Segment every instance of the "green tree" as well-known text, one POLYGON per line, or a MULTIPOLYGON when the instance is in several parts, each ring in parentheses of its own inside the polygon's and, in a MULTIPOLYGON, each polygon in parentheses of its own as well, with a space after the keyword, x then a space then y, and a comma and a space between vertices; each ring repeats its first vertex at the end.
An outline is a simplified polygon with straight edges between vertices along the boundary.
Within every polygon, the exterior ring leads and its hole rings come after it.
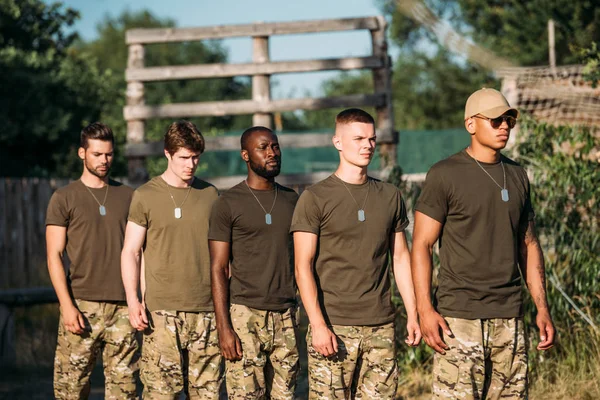
POLYGON ((76 34, 65 34, 65 28, 72 25, 78 15, 77 11, 56 4, 48 5, 38 0, 5 0, 0 3, 0 83, 3 93, 0 99, 0 175, 5 176, 68 176, 76 168, 79 173, 80 165, 75 154, 78 143, 79 132, 84 125, 98 119, 103 106, 112 95, 112 89, 106 82, 103 75, 85 54, 72 51, 71 45, 76 38, 76 34))

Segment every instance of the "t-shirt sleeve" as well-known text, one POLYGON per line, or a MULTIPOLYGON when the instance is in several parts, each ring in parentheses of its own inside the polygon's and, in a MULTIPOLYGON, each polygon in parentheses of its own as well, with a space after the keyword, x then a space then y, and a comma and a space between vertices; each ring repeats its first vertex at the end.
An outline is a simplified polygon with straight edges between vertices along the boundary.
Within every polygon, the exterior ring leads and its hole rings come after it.
POLYGON ((420 212, 432 218, 441 223, 445 222, 448 212, 448 203, 447 190, 440 172, 438 168, 432 168, 428 173, 421 193, 416 205, 415 210, 420 212))
POLYGON ((70 218, 70 214, 67 205, 66 199, 64 195, 60 191, 55 191, 50 200, 48 206, 46 216, 46 225, 55 225, 65 227, 69 225, 70 218))
POLYGON ((231 208, 222 196, 215 201, 210 215, 208 239, 223 242, 231 242, 232 224, 231 208))
POLYGON ((409 224, 409 220, 407 215, 407 211, 405 203, 399 190, 398 189, 396 194, 397 198, 397 206, 394 226, 395 232, 400 232, 404 231, 409 224))
POLYGON ((137 189, 133 194, 133 196, 130 205, 128 220, 138 225, 148 229, 149 225, 149 217, 140 192, 137 189))
POLYGON ((290 231, 292 233, 297 231, 314 233, 318 235, 320 233, 321 217, 321 212, 316 201, 315 195, 307 189, 300 196, 296 205, 293 215, 290 231))

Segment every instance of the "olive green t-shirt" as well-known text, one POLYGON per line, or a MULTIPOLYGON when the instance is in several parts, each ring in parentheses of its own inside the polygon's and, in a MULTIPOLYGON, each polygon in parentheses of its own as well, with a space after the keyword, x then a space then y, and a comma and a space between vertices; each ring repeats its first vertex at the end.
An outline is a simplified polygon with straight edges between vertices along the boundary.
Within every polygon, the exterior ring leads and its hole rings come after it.
POLYGON ((128 220, 147 229, 144 251, 146 291, 145 297, 147 307, 150 311, 161 310, 170 310, 191 312, 212 311, 213 307, 211 294, 210 265, 207 237, 211 207, 218 196, 216 188, 205 181, 195 178, 190 189, 170 186, 159 175, 137 189, 133 194, 128 220), (176 218, 174 201, 181 209, 181 218, 176 218))
POLYGON ((121 277, 120 256, 123 244, 126 222, 133 189, 113 180, 109 180, 109 185, 98 189, 86 187, 80 179, 54 191, 47 209, 46 224, 66 227, 67 240, 66 251, 70 261, 68 276, 68 284, 74 298, 92 301, 122 301, 126 299, 121 277), (106 195, 105 203, 106 215, 102 216, 99 210, 99 205, 93 196, 102 204, 106 195))
POLYGON ((371 178, 364 184, 356 185, 344 183, 334 174, 324 180, 306 189, 299 198, 293 217, 291 231, 309 232, 319 235, 314 268, 319 300, 322 312, 327 323, 339 325, 379 325, 394 321, 394 310, 391 300, 391 291, 389 253, 394 233, 403 231, 409 223, 404 202, 397 187, 371 178), (361 222, 358 218, 359 205, 364 205, 365 221, 361 222))
POLYGON ((298 197, 297 192, 277 184, 277 189, 263 191, 253 190, 254 197, 244 181, 221 195, 213 207, 210 223, 209 240, 231 243, 231 257, 230 302, 262 310, 283 311, 296 304, 292 243, 291 235, 289 231, 294 210, 298 197), (271 225, 266 224, 265 213, 257 201, 259 201, 267 212, 271 210, 271 225))
MULTIPOLYGON (((442 226, 440 241, 440 258, 441 263, 436 294, 436 308, 444 316, 468 319, 511 318, 522 316, 521 279, 518 267, 518 226, 534 218, 529 195, 529 181, 523 168, 503 155, 501 159, 505 169, 507 190, 509 194, 508 203, 502 200, 501 189, 464 150, 432 166, 428 173, 422 192, 416 206, 416 210, 440 222, 442 226)), ((479 162, 500 186, 505 185, 501 163, 491 164, 479 162)))

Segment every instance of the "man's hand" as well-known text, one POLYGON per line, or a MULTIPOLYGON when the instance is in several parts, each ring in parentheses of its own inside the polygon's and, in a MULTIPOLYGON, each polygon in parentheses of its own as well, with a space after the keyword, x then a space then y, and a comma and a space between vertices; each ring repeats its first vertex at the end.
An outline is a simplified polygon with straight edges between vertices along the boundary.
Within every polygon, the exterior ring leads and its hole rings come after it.
POLYGON ((242 359, 243 352, 240 339, 236 333, 231 327, 229 327, 222 329, 218 330, 219 346, 221 350, 221 354, 229 361, 237 361, 242 359))
POLYGON ((405 341, 408 345, 414 347, 418 346, 421 340, 422 336, 420 327, 418 322, 416 318, 409 318, 407 322, 407 337, 405 341))
POLYGON ((538 311, 536 318, 536 323, 540 332, 540 341, 537 346, 537 350, 547 350, 553 347, 555 338, 555 329, 551 318, 549 313, 547 309, 543 309, 538 311))
POLYGON ((68 331, 74 334, 83 334, 85 327, 85 322, 83 316, 79 310, 74 306, 62 307, 62 316, 64 325, 67 330, 68 331))
POLYGON ((449 348, 444 342, 440 333, 443 331, 448 337, 453 335, 451 331, 443 317, 433 309, 419 314, 421 330, 425 343, 437 352, 441 354, 445 354, 445 350, 449 348))
POLYGON ((312 345, 315 350, 324 356, 327 357, 337 353, 338 349, 337 338, 335 334, 325 325, 312 328, 312 345))
POLYGON ((139 331, 142 331, 149 327, 146 311, 145 305, 141 303, 136 299, 134 300, 128 301, 128 310, 130 323, 132 327, 139 331))

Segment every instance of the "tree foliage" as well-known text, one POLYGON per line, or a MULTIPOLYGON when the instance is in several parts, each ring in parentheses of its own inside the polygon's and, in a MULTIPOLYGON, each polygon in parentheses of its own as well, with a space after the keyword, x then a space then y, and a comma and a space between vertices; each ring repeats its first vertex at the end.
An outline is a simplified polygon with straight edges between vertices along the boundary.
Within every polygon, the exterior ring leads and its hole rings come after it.
POLYGON ((37 0, 7 0, 0 3, 0 86, 4 94, 0 98, 0 170, 2 176, 48 176, 55 173, 63 176, 67 175, 76 160, 75 150, 78 145, 78 133, 84 125, 98 119, 102 108, 113 93, 104 76, 85 54, 72 51, 71 46, 77 35, 64 33, 65 27, 71 26, 78 15, 76 11, 56 5, 49 5, 37 0))

